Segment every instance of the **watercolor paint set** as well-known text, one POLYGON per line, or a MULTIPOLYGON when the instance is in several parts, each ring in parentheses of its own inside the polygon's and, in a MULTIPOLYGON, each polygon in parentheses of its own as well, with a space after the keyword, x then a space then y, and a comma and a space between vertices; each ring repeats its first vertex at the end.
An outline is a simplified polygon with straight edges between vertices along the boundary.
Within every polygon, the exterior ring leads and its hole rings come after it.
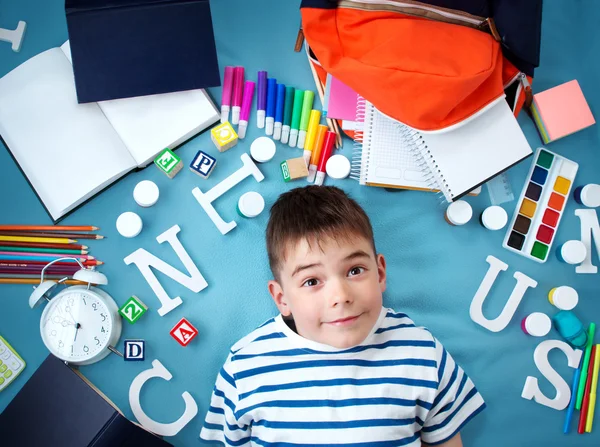
POLYGON ((538 148, 535 155, 535 161, 532 165, 520 197, 511 223, 504 240, 503 247, 536 261, 542 263, 547 260, 572 187, 578 170, 578 164, 544 148, 538 148))

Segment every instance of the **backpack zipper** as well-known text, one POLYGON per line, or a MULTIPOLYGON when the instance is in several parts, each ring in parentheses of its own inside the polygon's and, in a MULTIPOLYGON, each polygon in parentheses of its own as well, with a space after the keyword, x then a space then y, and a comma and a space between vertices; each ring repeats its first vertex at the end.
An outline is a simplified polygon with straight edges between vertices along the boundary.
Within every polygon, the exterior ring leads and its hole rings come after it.
POLYGON ((494 22, 492 18, 485 18, 477 16, 465 12, 447 8, 437 7, 414 0, 342 0, 338 2, 338 7, 342 7, 372 11, 391 11, 426 18, 443 22, 467 26, 482 31, 487 32, 493 36, 495 40, 500 41, 501 39, 494 22))

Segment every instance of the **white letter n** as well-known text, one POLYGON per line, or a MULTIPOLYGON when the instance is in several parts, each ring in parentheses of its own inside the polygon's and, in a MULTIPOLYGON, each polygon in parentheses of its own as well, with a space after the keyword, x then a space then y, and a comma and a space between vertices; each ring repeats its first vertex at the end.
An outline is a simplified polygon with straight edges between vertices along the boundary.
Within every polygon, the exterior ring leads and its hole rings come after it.
POLYGON ((181 297, 170 298, 156 277, 150 267, 154 268, 196 293, 207 287, 207 283, 198 269, 177 237, 180 227, 175 225, 156 238, 159 243, 168 242, 171 246, 191 276, 187 276, 181 272, 144 249, 139 249, 134 252, 125 258, 124 261, 127 265, 134 263, 138 268, 158 298, 162 305, 158 310, 159 315, 163 316, 181 304, 182 302, 181 297))

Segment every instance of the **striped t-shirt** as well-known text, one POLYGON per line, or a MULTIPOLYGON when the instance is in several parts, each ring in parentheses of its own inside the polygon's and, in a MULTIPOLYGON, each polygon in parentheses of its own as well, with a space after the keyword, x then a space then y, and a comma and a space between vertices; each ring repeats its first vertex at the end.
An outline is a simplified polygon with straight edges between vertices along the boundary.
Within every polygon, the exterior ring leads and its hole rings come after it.
POLYGON ((448 441, 473 417, 486 406, 472 382, 437 340, 425 328, 416 326, 405 314, 383 308, 371 334, 360 345, 347 349, 340 349, 305 339, 290 329, 280 316, 271 319, 234 345, 217 378, 210 405, 200 437, 232 446, 296 446, 319 445, 370 446, 419 446, 423 442, 434 445, 448 441))

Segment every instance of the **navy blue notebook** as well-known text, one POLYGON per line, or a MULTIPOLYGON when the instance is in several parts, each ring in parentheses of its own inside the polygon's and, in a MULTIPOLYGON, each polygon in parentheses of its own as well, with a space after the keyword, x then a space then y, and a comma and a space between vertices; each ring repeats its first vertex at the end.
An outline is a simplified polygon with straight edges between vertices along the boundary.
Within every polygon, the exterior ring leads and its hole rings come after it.
POLYGON ((84 103, 220 86, 220 79, 209 0, 66 0, 65 6, 78 102, 84 103))

